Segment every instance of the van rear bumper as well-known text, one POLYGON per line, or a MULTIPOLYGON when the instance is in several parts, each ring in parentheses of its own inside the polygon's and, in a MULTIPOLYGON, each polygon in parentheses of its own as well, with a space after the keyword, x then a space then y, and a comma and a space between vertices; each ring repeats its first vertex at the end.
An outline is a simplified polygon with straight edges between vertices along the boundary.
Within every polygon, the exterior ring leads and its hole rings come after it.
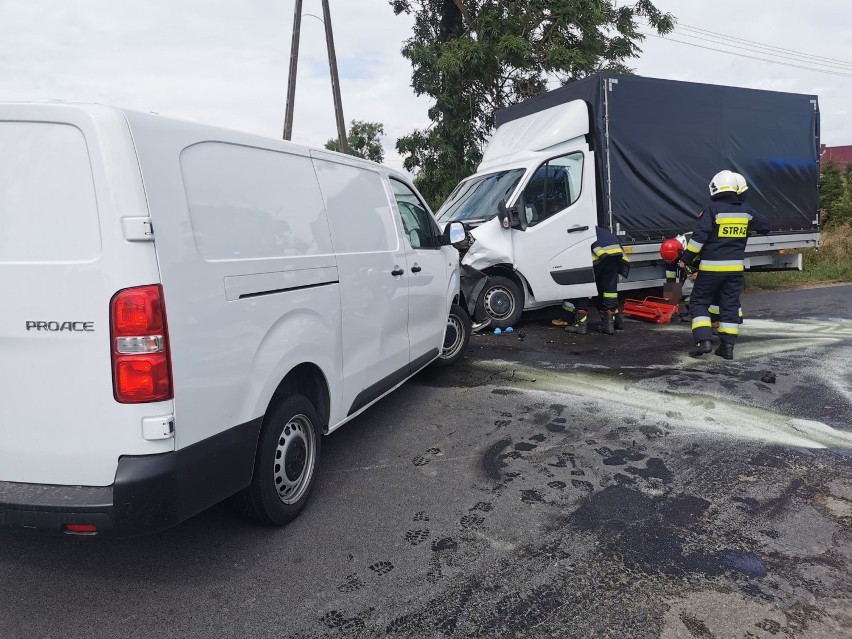
POLYGON ((116 537, 129 537, 163 530, 179 523, 234 494, 249 485, 252 475, 257 441, 262 419, 256 419, 174 452, 142 456, 120 457, 113 486, 102 487, 44 485, 0 481, 0 530, 53 534, 68 534, 65 524, 94 524, 97 528, 97 536, 116 537))
POLYGON ((176 524, 194 513, 182 513, 177 503, 176 468, 177 456, 174 452, 144 457, 124 457, 120 459, 114 484, 108 487, 64 486, 0 482, 0 530, 11 529, 16 531, 52 534, 68 534, 65 524, 94 524, 97 528, 97 536, 123 537, 158 531, 176 524))
POLYGON ((113 487, 84 487, 62 486, 0 482, 0 530, 7 529, 48 533, 63 533, 65 524, 72 523, 97 525, 98 534, 111 534, 113 529, 113 487))

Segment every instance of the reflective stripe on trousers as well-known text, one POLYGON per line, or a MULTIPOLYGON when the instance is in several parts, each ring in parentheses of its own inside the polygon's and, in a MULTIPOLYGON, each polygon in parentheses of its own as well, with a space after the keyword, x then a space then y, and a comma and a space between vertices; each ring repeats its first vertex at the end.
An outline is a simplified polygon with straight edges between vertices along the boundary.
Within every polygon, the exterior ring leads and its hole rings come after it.
POLYGON ((698 267, 699 271, 707 271, 717 273, 732 273, 744 271, 744 260, 712 260, 702 259, 698 267))
POLYGON ((721 321, 718 330, 719 334, 739 335, 739 325, 730 323, 722 322, 721 321))
POLYGON ((710 316, 700 316, 692 318, 692 329, 700 328, 704 327, 711 328, 712 325, 710 316))

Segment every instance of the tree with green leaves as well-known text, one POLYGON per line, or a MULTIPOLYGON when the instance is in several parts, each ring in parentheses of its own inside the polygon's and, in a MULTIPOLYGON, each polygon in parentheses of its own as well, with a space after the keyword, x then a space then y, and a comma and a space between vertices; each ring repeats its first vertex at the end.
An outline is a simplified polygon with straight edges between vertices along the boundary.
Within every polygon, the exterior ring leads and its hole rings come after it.
MULTIPOLYGON (((347 136, 347 140, 350 154, 359 157, 379 163, 384 161, 384 150, 381 144, 381 137, 384 133, 383 123, 352 120, 347 136)), ((325 148, 334 151, 340 151, 340 145, 337 137, 326 141, 325 148)))
POLYGON ((824 216, 824 221, 827 225, 831 225, 835 220, 838 210, 846 189, 846 182, 837 165, 833 160, 829 160, 824 166, 822 172, 820 180, 819 192, 820 200, 819 204, 824 216))
POLYGON ((644 38, 640 30, 640 21, 645 21, 661 35, 672 30, 675 18, 658 10, 650 0, 639 0, 623 5, 615 0, 389 0, 396 14, 412 14, 415 19, 413 36, 405 42, 402 53, 413 65, 412 84, 417 95, 429 95, 434 101, 428 113, 431 125, 398 139, 397 149, 404 157, 404 168, 415 173, 418 187, 430 201, 440 203, 459 180, 473 172, 481 159, 483 145, 493 130, 496 110, 546 91, 549 82, 565 83, 599 71, 632 72, 625 63, 642 52, 638 45, 644 38))
POLYGON ((839 225, 852 222, 852 163, 845 165, 842 177, 843 187, 842 194, 834 209, 831 221, 832 225, 839 225))

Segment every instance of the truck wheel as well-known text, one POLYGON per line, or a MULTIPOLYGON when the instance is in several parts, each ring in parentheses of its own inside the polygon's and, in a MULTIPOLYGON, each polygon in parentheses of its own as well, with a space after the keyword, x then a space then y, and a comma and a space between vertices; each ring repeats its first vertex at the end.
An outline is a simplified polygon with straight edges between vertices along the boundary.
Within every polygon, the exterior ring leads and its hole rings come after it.
POLYGON ((243 510, 250 518, 267 525, 283 525, 294 519, 301 511, 307 502, 313 486, 321 445, 318 414, 309 400, 302 395, 290 395, 273 401, 264 418, 259 440, 252 482, 241 494, 243 510))
POLYGON ((471 334, 471 322, 465 309, 457 304, 452 304, 448 318, 443 347, 439 358, 433 362, 434 366, 441 367, 452 365, 462 358, 467 348, 471 334))
POLYGON ((490 326, 496 328, 504 328, 515 325, 523 313, 524 295, 516 283, 507 277, 495 276, 489 279, 477 303, 476 310, 476 317, 478 321, 482 321, 490 317, 492 321, 490 326))

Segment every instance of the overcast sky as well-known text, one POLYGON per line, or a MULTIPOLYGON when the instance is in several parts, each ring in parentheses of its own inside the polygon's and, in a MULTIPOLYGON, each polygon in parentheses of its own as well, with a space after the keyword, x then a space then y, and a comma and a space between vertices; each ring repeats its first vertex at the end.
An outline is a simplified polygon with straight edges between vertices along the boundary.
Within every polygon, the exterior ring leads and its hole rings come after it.
MULTIPOLYGON (((0 101, 48 99, 101 102, 279 137, 282 129, 294 1, 288 0, 0 0, 0 101)), ((330 0, 339 63, 345 118, 384 122, 387 164, 399 168, 402 162, 393 149, 397 137, 427 124, 428 100, 416 97, 410 87, 410 65, 398 52, 411 30, 412 19, 394 15, 387 0, 330 0)), ((850 60, 849 68, 833 67, 852 76, 852 3, 847 0, 714 0, 656 0, 659 8, 673 13, 683 25, 702 28, 735 37, 828 58, 850 60)), ((648 37, 641 57, 632 63, 640 75, 816 94, 820 97, 823 142, 832 145, 852 144, 852 78, 757 61, 648 37)), ((319 147, 336 132, 323 29, 319 18, 303 17, 293 141, 319 147)), ((304 0, 303 13, 321 16, 321 0, 304 0)), ((691 40, 696 44, 719 48, 715 43, 691 40)), ((788 64, 802 64, 771 55, 788 64)), ((744 55, 759 55, 753 51, 739 50, 744 55)))

